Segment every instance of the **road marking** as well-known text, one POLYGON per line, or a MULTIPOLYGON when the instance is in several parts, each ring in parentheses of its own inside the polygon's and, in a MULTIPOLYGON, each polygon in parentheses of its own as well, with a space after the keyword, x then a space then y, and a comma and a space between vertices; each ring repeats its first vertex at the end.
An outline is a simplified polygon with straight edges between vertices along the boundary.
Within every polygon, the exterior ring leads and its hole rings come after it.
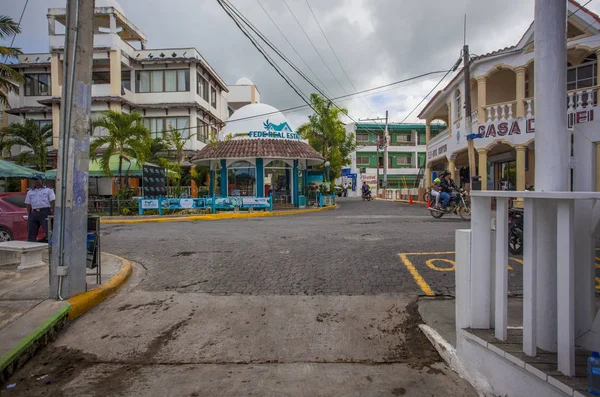
POLYGON ((444 252, 416 252, 402 253, 402 255, 438 255, 436 254, 442 255, 455 254, 455 252, 453 251, 448 251, 444 252))
POLYGON ((456 265, 454 261, 448 259, 440 258, 427 259, 426 264, 429 268, 433 270, 442 272, 455 271, 456 265), (450 263, 452 265, 449 267, 439 267, 434 264, 435 261, 450 263))
POLYGON ((427 296, 435 296, 435 295, 431 288, 423 278, 412 263, 407 257, 406 254, 398 254, 403 263, 407 269, 411 274, 417 284, 421 289, 427 296))

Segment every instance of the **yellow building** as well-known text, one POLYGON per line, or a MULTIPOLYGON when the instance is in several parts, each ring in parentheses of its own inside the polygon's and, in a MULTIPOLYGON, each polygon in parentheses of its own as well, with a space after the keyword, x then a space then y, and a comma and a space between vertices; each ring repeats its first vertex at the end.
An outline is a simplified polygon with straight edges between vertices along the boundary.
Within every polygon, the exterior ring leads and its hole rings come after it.
MULTIPOLYGON (((534 32, 533 23, 516 45, 472 58, 470 89, 472 108, 472 132, 478 136, 474 139, 477 169, 475 175, 481 175, 482 189, 495 190, 523 190, 534 184, 535 144, 534 61, 534 32)), ((427 182, 429 187, 432 172, 448 169, 453 173, 453 179, 464 183, 469 177, 466 129, 464 109, 464 81, 462 73, 458 73, 455 78, 433 97, 418 117, 424 119, 427 126, 427 182), (429 126, 435 120, 443 121, 449 128, 432 137, 429 126)), ((600 54, 600 32, 593 26, 600 21, 600 17, 574 1, 569 0, 568 5, 569 14, 567 31, 568 55, 567 73, 568 77, 568 96, 565 100, 565 110, 568 114, 568 127, 594 119, 600 81, 598 75, 598 58, 600 54)))

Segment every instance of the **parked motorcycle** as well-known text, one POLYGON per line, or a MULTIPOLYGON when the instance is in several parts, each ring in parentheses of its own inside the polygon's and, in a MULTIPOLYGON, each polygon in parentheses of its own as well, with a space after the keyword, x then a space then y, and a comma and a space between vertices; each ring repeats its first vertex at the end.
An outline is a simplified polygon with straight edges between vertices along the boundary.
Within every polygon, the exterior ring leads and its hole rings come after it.
POLYGON ((367 191, 362 193, 362 199, 367 201, 371 201, 372 199, 371 191, 369 190, 367 191))
POLYGON ((466 190, 461 188, 456 194, 452 194, 449 202, 445 210, 435 208, 431 207, 429 209, 432 216, 437 219, 442 218, 444 215, 453 213, 460 216, 463 220, 470 221, 471 219, 471 210, 470 201, 467 200, 467 194, 466 190))
POLYGON ((511 254, 516 255, 521 255, 523 252, 523 210, 518 208, 509 208, 509 223, 508 250, 511 254))

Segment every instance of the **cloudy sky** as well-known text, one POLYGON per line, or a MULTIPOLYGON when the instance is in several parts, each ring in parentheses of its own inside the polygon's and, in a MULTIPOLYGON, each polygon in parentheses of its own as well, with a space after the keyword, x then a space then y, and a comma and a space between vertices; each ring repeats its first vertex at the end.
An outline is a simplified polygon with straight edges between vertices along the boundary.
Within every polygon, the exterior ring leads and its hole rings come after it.
MULTIPOLYGON (((482 54, 516 43, 533 20, 534 0, 284 0, 270 0, 229 0, 237 8, 307 75, 335 97, 400 80, 430 71, 449 69, 458 57, 463 43, 463 17, 468 14, 467 37, 472 53, 482 54), (351 82, 345 75, 328 45, 308 6, 308 1, 351 82), (303 59, 293 51, 271 20, 270 16, 303 59), (321 56, 314 49, 294 18, 300 22, 321 56), (318 80, 307 67, 304 62, 317 74, 318 80)), ((248 77, 258 86, 262 101, 281 109, 301 105, 302 101, 263 58, 229 18, 215 0, 118 0, 127 17, 146 34, 149 48, 196 47, 227 83, 233 84, 241 77, 248 77)), ((389 109, 391 121, 401 121, 440 79, 442 74, 432 78, 404 84, 357 99, 341 101, 354 119, 381 116, 389 109)), ((29 0, 22 24, 23 33, 16 37, 14 44, 25 52, 48 52, 46 14, 48 7, 63 7, 66 0, 29 0)), ((1 0, 1 12, 18 20, 26 0, 1 0)), ((314 91, 296 74, 285 67, 287 72, 307 95, 314 91)), ((294 125, 304 121, 309 110, 286 113, 294 125)), ((593 12, 600 12, 600 0, 593 0, 588 6, 593 12)), ((416 121, 417 109, 407 121, 416 121)))

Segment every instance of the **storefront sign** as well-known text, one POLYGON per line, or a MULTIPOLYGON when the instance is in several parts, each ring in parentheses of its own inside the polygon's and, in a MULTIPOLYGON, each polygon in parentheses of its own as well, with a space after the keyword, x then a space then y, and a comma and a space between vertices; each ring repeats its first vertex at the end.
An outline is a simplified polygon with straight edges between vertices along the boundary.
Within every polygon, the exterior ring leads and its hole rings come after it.
POLYGON ((279 124, 274 124, 266 120, 263 124, 265 130, 257 130, 248 132, 248 138, 267 138, 299 140, 302 139, 300 135, 293 132, 290 126, 285 121, 279 124))
POLYGON ((192 199, 180 199, 179 202, 181 208, 194 208, 194 200, 192 199))
POLYGON ((159 207, 159 200, 157 199, 148 199, 144 200, 141 200, 141 205, 142 209, 158 209, 159 207))
POLYGON ((361 179, 364 184, 365 181, 371 190, 376 189, 377 185, 377 175, 375 174, 361 174, 361 179))
POLYGON ((444 144, 427 152, 427 159, 429 160, 446 153, 448 148, 447 149, 447 144, 444 144))

